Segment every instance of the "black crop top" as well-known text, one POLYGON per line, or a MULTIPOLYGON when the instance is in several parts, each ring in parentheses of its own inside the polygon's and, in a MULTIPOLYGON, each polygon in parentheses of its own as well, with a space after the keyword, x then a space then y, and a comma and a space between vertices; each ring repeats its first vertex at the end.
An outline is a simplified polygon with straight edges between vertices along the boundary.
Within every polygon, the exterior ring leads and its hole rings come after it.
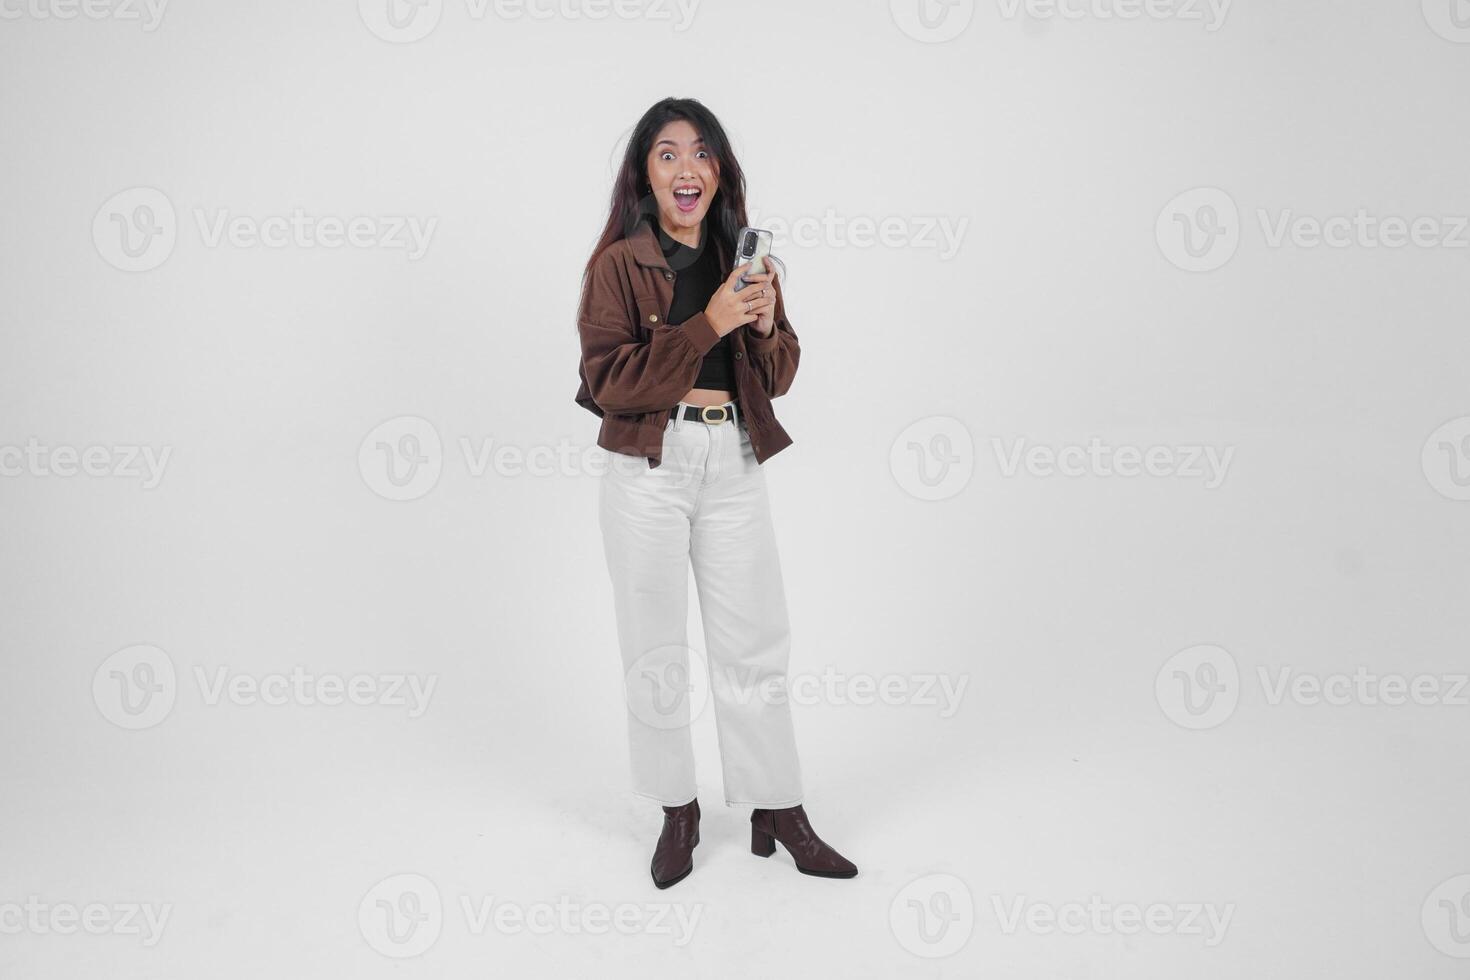
MULTIPOLYGON (((716 249, 708 246, 708 221, 701 226, 699 247, 691 248, 667 235, 661 227, 656 227, 660 246, 670 267, 676 274, 673 297, 667 319, 669 325, 677 325, 706 308, 711 297, 722 283, 716 249)), ((730 335, 726 334, 705 354, 694 387, 734 392, 733 346, 730 335)))

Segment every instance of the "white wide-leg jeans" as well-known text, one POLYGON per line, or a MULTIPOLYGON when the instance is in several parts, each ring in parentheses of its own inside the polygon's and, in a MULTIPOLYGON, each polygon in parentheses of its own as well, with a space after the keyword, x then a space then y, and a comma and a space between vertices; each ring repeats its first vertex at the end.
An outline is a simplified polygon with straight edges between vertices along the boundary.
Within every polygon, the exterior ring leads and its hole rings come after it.
POLYGON ((787 691, 790 628, 764 472, 756 461, 744 422, 737 412, 735 420, 717 424, 672 417, 665 428, 661 465, 651 469, 646 458, 611 452, 599 487, 599 510, 623 664, 633 793, 670 806, 685 805, 697 796, 690 724, 712 705, 715 716, 726 804, 776 808, 802 803, 802 782, 787 691), (688 573, 692 563, 704 629, 705 655, 688 646, 688 573))

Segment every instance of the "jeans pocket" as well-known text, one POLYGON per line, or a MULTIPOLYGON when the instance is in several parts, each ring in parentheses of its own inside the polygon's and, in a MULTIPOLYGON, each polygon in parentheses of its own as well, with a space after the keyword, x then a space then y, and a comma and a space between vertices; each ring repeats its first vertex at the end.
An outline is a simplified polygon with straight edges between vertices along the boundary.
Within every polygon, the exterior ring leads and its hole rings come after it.
POLYGON ((607 465, 604 471, 604 476, 625 477, 633 477, 650 472, 651 464, 647 456, 608 451, 607 456, 607 465))

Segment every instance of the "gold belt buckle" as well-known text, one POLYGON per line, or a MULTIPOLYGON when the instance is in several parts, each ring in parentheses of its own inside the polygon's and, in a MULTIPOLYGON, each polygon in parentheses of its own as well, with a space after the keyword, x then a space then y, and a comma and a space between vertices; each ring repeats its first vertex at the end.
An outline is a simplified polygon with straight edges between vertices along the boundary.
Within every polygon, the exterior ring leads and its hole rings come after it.
POLYGON ((729 420, 729 410, 723 405, 718 406, 703 406, 700 410, 700 416, 702 421, 708 424, 718 424, 729 420), (712 418, 709 413, 712 411, 719 412, 719 416, 712 418))

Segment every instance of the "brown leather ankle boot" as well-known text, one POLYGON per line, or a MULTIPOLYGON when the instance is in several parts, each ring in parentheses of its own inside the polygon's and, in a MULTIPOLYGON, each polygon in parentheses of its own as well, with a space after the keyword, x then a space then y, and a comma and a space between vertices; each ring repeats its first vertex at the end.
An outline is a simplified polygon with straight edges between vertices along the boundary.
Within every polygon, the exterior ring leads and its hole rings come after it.
POLYGON ((697 798, 682 806, 663 806, 664 817, 662 830, 655 849, 650 868, 654 884, 661 889, 671 886, 689 875, 693 871, 692 850, 699 842, 699 805, 697 798))
POLYGON ((851 878, 858 873, 857 867, 819 838, 810 824, 801 804, 792 807, 779 809, 753 809, 751 816, 752 838, 752 854, 768 858, 775 850, 775 842, 779 841, 792 857, 799 872, 810 875, 835 878, 851 878))

